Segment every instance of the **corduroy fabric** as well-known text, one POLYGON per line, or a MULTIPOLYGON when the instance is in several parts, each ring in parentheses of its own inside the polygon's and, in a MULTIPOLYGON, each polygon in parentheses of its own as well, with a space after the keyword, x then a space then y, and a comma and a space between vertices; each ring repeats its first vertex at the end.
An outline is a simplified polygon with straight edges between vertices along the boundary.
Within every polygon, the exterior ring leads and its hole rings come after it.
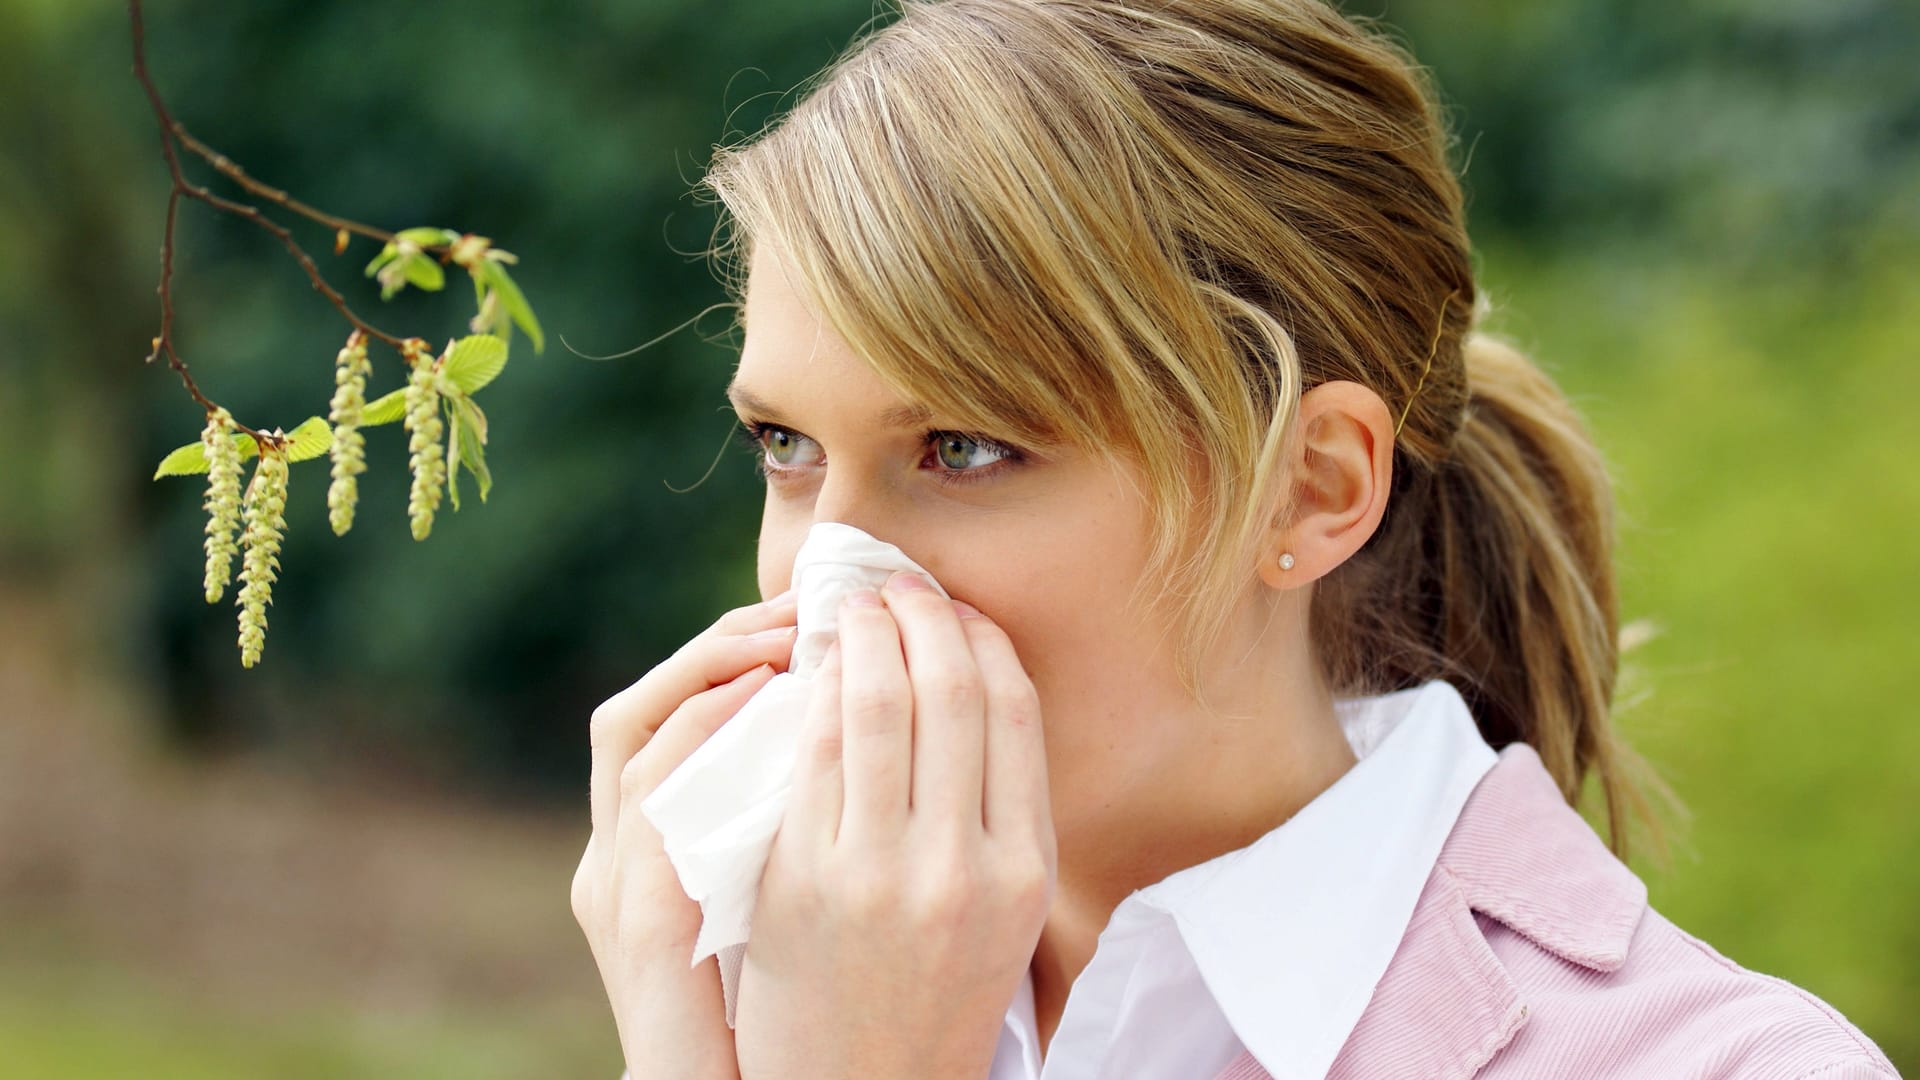
MULTIPOLYGON (((1492 1080, 1547 1077, 1774 1078, 1781 1080, 1884 1080, 1898 1075, 1877 1047, 1830 1006, 1790 983, 1742 969, 1647 907, 1645 886, 1565 801, 1534 751, 1523 743, 1509 746, 1469 799, 1426 884, 1398 950, 1328 1075, 1335 1080, 1483 1077, 1492 1080)), ((1274 1080, 1249 1053, 1220 1072, 1215 1080, 1274 1080)))

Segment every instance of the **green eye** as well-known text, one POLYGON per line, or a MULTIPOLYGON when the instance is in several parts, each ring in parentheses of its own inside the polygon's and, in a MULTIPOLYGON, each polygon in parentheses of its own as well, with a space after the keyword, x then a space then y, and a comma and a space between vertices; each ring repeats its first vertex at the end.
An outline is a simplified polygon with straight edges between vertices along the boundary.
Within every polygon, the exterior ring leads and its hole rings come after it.
POLYGON ((1019 455, 1004 446, 952 430, 933 432, 933 455, 939 458, 947 474, 968 473, 983 475, 997 463, 1019 455))
POLYGON ((765 445, 768 459, 777 464, 784 465, 791 465, 797 448, 797 440, 793 434, 784 430, 774 429, 767 433, 765 445))
POLYGON ((959 437, 950 435, 941 438, 938 443, 937 452, 942 464, 951 469, 965 469, 968 463, 968 453, 973 447, 969 441, 959 437))
POLYGON ((939 436, 935 450, 940 463, 949 470, 964 471, 991 464, 1005 456, 1004 452, 993 446, 956 433, 944 433, 939 436))

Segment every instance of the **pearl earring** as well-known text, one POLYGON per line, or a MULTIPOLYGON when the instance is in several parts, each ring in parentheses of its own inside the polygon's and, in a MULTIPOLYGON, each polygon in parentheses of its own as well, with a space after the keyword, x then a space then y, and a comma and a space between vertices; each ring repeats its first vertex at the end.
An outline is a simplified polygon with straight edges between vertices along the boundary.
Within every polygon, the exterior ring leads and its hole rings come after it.
POLYGON ((1292 569, 1295 563, 1294 556, 1289 552, 1285 552, 1280 555, 1279 560, 1279 568, 1284 571, 1292 569))

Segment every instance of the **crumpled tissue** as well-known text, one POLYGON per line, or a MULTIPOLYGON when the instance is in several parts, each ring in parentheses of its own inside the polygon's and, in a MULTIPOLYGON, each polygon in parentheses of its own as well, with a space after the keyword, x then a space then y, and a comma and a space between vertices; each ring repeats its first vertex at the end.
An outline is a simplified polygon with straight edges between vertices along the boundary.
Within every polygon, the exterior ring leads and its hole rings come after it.
POLYGON ((897 570, 930 575, 896 547, 852 526, 833 521, 813 524, 796 555, 791 581, 796 594, 798 631, 787 671, 776 674, 641 803, 642 812, 663 837, 665 850, 687 895, 701 905, 702 919, 691 965, 718 954, 729 1028, 734 1024, 738 982, 759 882, 789 799, 801 734, 815 675, 837 633, 837 610, 843 596, 862 587, 878 588, 897 570))

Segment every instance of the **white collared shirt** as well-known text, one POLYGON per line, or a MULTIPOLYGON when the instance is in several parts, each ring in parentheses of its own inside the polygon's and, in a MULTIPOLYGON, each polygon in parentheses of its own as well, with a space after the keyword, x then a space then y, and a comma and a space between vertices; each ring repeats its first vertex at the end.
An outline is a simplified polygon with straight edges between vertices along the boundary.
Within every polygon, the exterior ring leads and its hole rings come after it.
POLYGON ((1336 714, 1359 762, 1297 814, 1251 844, 1175 873, 1128 896, 1114 911, 1088 965, 1074 981, 1042 1068, 1030 975, 1023 981, 1008 1012, 988 1080, 1206 1080, 1248 1050, 1276 1080, 1324 1076, 1361 1015, 1399 944, 1434 863, 1470 792, 1497 760, 1455 688, 1436 680, 1415 689, 1336 702, 1336 714))

